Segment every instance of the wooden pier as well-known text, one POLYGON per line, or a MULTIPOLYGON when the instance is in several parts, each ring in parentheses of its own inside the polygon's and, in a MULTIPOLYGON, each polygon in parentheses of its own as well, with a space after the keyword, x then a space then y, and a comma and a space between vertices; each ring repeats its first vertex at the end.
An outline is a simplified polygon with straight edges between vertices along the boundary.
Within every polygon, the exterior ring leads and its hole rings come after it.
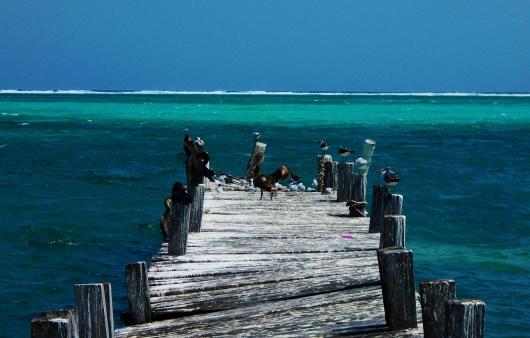
MULTIPOLYGON (((386 337, 483 337, 485 305, 482 301, 457 299, 454 280, 422 281, 416 293, 412 251, 406 247, 406 218, 402 213, 403 196, 390 193, 386 186, 374 185, 369 219, 366 209, 367 173, 375 145, 374 141, 366 139, 359 169, 349 162, 337 164, 329 155, 317 157, 317 191, 287 191, 275 186, 275 197, 261 200, 250 181, 242 180, 236 184, 225 182, 224 191, 219 187, 212 191, 203 184, 205 176, 212 179, 213 171, 206 167, 209 156, 186 135, 188 189, 178 182, 173 186, 172 199, 165 198, 166 211, 161 220, 161 229, 166 240, 150 263, 134 262, 125 267, 129 309, 123 313, 124 323, 131 325, 114 330, 112 288, 109 283, 75 284, 75 307, 45 312, 31 321, 31 338, 191 337, 200 336, 341 336, 386 337)), ((257 175, 251 164, 263 162, 266 145, 256 139, 246 175, 257 175)), ((260 175, 259 179, 276 177, 260 175)))
POLYGON ((257 336, 294 335, 345 335, 366 334, 400 336, 423 336, 421 325, 415 329, 391 333, 386 325, 377 256, 380 241, 379 234, 368 234, 369 219, 348 217, 348 210, 343 203, 336 202, 336 196, 304 192, 282 192, 272 200, 259 200, 259 193, 228 191, 223 193, 207 192, 204 204, 205 209, 201 233, 189 233, 187 253, 183 256, 167 256, 167 243, 163 244, 159 255, 154 257, 148 272, 150 299, 153 322, 116 330, 116 337, 143 337, 231 335, 257 336), (176 318, 162 321, 156 321, 165 318, 176 318))

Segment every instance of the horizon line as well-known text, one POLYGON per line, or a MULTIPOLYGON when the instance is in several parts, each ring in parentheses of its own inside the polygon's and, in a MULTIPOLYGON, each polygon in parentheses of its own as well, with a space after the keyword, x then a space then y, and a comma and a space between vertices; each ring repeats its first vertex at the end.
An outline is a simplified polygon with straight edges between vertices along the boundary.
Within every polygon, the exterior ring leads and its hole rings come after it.
POLYGON ((474 96, 481 97, 530 97, 530 92, 353 92, 345 91, 341 92, 315 91, 270 91, 258 90, 236 91, 219 90, 203 91, 154 90, 87 90, 83 89, 63 90, 31 90, 9 89, 0 89, 0 94, 27 94, 50 95, 56 94, 77 95, 175 95, 272 95, 295 96, 436 96, 459 97, 470 97, 474 96))

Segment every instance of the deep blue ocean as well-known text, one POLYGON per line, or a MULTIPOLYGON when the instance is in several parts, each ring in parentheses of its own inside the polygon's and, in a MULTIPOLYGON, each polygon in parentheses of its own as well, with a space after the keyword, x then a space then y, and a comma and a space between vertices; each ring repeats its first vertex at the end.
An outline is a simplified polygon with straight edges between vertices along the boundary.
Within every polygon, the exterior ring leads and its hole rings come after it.
MULTIPOLYGON (((74 283, 112 282, 116 322, 119 326, 119 311, 127 307, 124 280, 124 267, 129 261, 146 260, 157 253, 161 239, 158 222, 163 209, 162 199, 169 194, 172 182, 183 179, 182 137, 186 133, 204 138, 215 170, 242 176, 252 145, 252 133, 259 130, 268 146, 263 171, 271 171, 281 164, 288 165, 308 186, 316 174, 315 157, 320 152, 319 139, 327 140, 333 155, 341 144, 360 152, 365 137, 377 141, 372 168, 389 166, 401 173, 402 180, 396 191, 404 195, 404 213, 407 217, 407 244, 414 252, 416 282, 430 279, 455 278, 458 297, 482 299, 486 302, 486 336, 518 337, 529 336, 528 312, 530 302, 530 97, 499 96, 289 95, 148 95, 0 94, 0 252, 2 271, 0 275, 0 337, 29 337, 30 319, 42 311, 74 304, 74 283)), ((379 183, 377 174, 371 169, 368 186, 379 183)))

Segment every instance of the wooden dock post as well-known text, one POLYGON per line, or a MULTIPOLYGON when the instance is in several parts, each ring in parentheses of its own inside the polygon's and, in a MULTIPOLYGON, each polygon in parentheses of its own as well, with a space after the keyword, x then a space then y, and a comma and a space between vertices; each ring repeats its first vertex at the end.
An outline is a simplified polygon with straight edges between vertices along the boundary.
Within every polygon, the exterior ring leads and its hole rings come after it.
POLYGON ((369 233, 374 233, 381 232, 385 215, 401 215, 402 211, 403 195, 390 194, 385 186, 379 185, 374 185, 373 187, 372 204, 370 221, 369 228, 369 233))
POLYGON ((348 162, 344 163, 338 163, 337 168, 337 202, 343 202, 351 200, 353 198, 354 178, 353 170, 354 168, 354 163, 348 162))
POLYGON ((446 321, 445 302, 456 299, 456 289, 454 280, 438 280, 434 281, 419 282, 420 297, 422 310, 422 318, 425 338, 442 338, 446 337, 445 330, 446 321))
POLYGON ((99 283, 95 284, 75 284, 76 310, 78 317, 79 338, 109 338, 113 337, 114 331, 113 312, 111 286, 109 283, 99 283))
POLYGON ((396 216, 386 215, 384 219, 382 232, 380 238, 380 248, 387 248, 392 247, 404 249, 406 241, 406 217, 401 215, 396 216))
POLYGON ((445 329, 445 337, 452 338, 483 338, 484 332, 485 302, 478 300, 450 300, 445 303, 446 324, 445 329))
POLYGON ((185 255, 186 251, 188 232, 189 231, 190 215, 191 208, 190 204, 185 204, 176 202, 172 202, 172 215, 169 232, 168 251, 168 255, 185 255))
POLYGON ((245 177, 246 179, 250 179, 254 177, 254 169, 258 162, 263 161, 265 152, 267 145, 264 143, 257 141, 256 140, 254 147, 250 156, 246 171, 245 177))
POLYGON ((192 197, 192 202, 190 208, 190 215, 189 232, 200 232, 201 228, 203 212, 204 202, 205 188, 204 184, 200 184, 191 188, 190 194, 192 197))
POLYGON ((413 257, 412 250, 392 248, 378 249, 378 259, 382 289, 385 314, 387 324, 391 330, 397 330, 417 327, 416 305, 414 279, 413 266, 413 257))
POLYGON ((126 283, 128 296, 129 310, 129 318, 132 324, 141 324, 151 322, 151 312, 148 280, 146 263, 142 261, 142 262, 131 263, 126 266, 126 283))
POLYGON ((77 316, 75 308, 66 308, 68 309, 55 310, 43 312, 40 316, 32 319, 31 324, 31 338, 53 338, 57 337, 72 338, 78 338, 77 316))
POLYGON ((337 188, 336 176, 337 166, 337 162, 333 160, 331 155, 328 154, 324 155, 317 155, 317 185, 316 190, 320 192, 324 191, 328 187, 335 189, 337 188))

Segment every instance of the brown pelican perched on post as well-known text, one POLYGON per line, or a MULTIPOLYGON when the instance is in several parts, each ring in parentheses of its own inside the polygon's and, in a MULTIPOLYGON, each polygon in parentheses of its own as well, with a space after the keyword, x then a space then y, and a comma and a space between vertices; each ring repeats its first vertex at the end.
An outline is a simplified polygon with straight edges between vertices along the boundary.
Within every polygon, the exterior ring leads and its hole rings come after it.
POLYGON ((392 171, 390 167, 387 167, 383 169, 379 169, 378 171, 381 175, 381 177, 388 190, 391 187, 398 185, 400 181, 399 172, 396 172, 392 171))
POLYGON ((353 150, 345 147, 344 146, 340 146, 338 152, 341 157, 345 158, 349 156, 353 153, 353 150))

